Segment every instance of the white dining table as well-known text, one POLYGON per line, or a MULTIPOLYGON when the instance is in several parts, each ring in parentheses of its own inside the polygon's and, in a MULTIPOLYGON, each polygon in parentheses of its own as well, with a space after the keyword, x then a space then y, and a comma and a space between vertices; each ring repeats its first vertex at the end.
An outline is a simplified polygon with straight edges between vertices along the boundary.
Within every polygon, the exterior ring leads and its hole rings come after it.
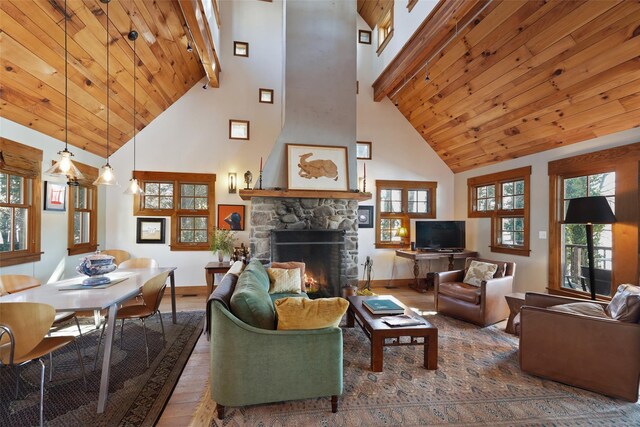
MULTIPOLYGON (((95 310, 108 309, 106 336, 97 409, 97 413, 103 413, 106 407, 109 386, 110 364, 115 328, 116 317, 119 304, 137 295, 145 282, 159 274, 167 271, 172 275, 176 267, 162 267, 158 268, 143 268, 119 269, 107 275, 113 280, 125 279, 104 289, 93 288, 74 290, 60 290, 76 283, 81 283, 85 276, 80 276, 46 284, 20 292, 0 297, 0 302, 34 302, 50 304, 57 312, 68 311, 95 310)), ((173 320, 175 324, 175 309, 174 286, 171 285, 173 320)))

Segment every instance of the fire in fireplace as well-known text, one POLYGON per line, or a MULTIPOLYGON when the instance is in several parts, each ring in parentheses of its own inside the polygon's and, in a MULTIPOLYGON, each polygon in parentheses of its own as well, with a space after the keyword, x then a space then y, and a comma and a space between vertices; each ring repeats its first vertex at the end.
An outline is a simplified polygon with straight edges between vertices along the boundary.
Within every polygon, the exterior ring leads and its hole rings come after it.
POLYGON ((305 263, 305 284, 310 298, 332 297, 341 295, 341 288, 346 284, 344 250, 345 252, 345 232, 341 230, 271 230, 271 254, 272 260, 277 262, 296 261, 305 263))

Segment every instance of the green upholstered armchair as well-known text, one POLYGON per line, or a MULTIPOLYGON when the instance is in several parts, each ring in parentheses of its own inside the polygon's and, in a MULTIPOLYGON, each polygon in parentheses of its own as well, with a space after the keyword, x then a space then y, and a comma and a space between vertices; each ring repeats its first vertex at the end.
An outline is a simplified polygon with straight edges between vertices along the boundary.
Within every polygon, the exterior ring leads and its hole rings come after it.
POLYGON ((332 396, 332 412, 337 412, 337 399, 343 390, 343 349, 342 332, 340 328, 328 328, 313 330, 280 331, 256 328, 241 321, 228 309, 236 278, 228 274, 213 294, 209 303, 209 325, 211 344, 211 395, 217 406, 218 418, 223 419, 225 406, 242 406, 255 404, 332 396))

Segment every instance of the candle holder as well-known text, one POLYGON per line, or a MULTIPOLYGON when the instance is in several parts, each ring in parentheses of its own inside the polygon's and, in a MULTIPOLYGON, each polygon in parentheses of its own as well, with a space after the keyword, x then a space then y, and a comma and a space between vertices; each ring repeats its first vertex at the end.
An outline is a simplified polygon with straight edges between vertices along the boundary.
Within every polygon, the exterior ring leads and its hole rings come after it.
POLYGON ((262 184, 263 176, 262 171, 260 171, 259 178, 259 190, 262 190, 262 184))

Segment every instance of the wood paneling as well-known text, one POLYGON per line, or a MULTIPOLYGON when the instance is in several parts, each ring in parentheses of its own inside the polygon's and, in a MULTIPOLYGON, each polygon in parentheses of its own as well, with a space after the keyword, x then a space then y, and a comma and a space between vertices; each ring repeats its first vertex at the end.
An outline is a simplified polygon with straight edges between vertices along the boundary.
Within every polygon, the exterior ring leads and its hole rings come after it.
POLYGON ((372 30, 374 28, 381 18, 384 13, 393 5, 393 0, 357 0, 357 8, 358 12, 372 30))
MULTIPOLYGON (((206 75, 196 52, 186 52, 187 39, 185 21, 177 0, 113 0, 109 3, 110 83, 110 151, 113 152, 133 137, 133 44, 127 38, 129 31, 135 29, 140 35, 136 43, 137 56, 136 121, 139 132, 206 75)), ((64 87, 64 0, 3 0, 0 4, 0 62, 0 115, 30 128, 64 141, 65 96, 64 87)), ((104 157, 106 153, 106 78, 106 5, 97 0, 67 0, 68 30, 69 144, 104 157)))
POLYGON ((373 85, 375 98, 392 97, 401 112, 455 173, 640 126, 640 2, 615 0, 587 1, 560 0, 494 1, 480 9, 486 2, 453 0, 440 3, 399 54, 373 85), (457 35, 447 44, 447 35, 452 29, 460 16, 457 35), (428 65, 429 80, 425 81, 425 62, 437 53, 428 65))

